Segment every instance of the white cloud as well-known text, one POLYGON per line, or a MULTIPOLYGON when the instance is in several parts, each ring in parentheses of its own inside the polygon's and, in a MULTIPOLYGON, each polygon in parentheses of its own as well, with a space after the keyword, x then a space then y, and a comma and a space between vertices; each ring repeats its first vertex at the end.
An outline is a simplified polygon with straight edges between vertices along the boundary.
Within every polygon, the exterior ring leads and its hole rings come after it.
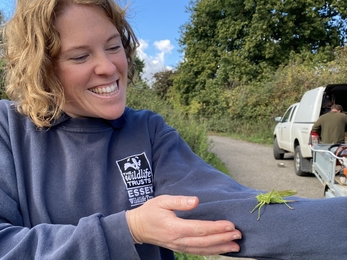
POLYGON ((144 70, 142 75, 143 79, 145 79, 150 82, 153 75, 157 72, 162 71, 165 69, 172 69, 172 67, 165 65, 165 55, 170 54, 174 47, 169 40, 154 41, 153 45, 155 49, 154 55, 149 55, 148 47, 150 47, 148 42, 142 39, 139 39, 140 45, 137 50, 137 54, 140 59, 145 61, 145 65, 144 70))
POLYGON ((156 41, 154 42, 154 46, 160 51, 164 53, 171 53, 171 52, 174 48, 175 47, 171 44, 170 40, 163 40, 159 41, 156 41))

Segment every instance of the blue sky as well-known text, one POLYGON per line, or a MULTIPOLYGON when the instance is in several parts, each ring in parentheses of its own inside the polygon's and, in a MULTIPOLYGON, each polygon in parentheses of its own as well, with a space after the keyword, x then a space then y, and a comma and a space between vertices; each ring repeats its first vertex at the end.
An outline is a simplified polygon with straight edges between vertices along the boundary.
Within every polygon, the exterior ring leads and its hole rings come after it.
MULTIPOLYGON (((186 7, 189 3, 189 0, 173 0, 169 1, 159 0, 120 0, 123 6, 130 1, 130 6, 128 12, 128 20, 140 41, 141 45, 138 51, 138 56, 146 62, 144 77, 149 79, 156 71, 161 71, 166 68, 171 68, 176 66, 182 60, 182 55, 179 51, 178 39, 180 36, 179 27, 189 21, 189 15, 186 11, 186 7)), ((15 0, 0 0, 0 10, 5 14, 8 19, 14 10, 15 0)))

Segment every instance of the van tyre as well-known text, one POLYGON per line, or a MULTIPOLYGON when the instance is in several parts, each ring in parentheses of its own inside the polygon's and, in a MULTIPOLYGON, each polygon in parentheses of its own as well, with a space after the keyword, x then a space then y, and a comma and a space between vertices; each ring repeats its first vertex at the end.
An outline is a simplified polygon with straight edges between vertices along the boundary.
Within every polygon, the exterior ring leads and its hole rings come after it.
POLYGON ((301 152, 300 146, 296 146, 295 148, 294 155, 294 169, 297 176, 305 176, 309 174, 307 172, 303 172, 302 169, 303 158, 301 152))
POLYGON ((284 158, 284 154, 283 150, 279 147, 277 139, 277 137, 275 137, 273 145, 273 153, 274 157, 276 160, 280 160, 284 158))

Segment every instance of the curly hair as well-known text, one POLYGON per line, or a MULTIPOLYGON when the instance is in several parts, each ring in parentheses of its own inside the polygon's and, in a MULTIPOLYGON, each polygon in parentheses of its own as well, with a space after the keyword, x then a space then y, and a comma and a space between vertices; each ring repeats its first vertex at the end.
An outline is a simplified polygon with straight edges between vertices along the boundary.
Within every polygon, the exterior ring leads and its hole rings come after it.
POLYGON ((76 4, 83 5, 89 5, 102 8, 120 33, 127 59, 128 65, 128 78, 131 82, 135 74, 134 55, 139 43, 130 25, 125 18, 127 8, 123 9, 112 0, 18 0, 16 10, 14 16, 4 25, 3 35, 4 45, 6 49, 6 67, 7 71, 6 80, 6 93, 9 98, 16 102, 16 107, 19 112, 29 117, 38 128, 51 127, 51 122, 61 116, 65 99, 62 85, 55 74, 54 63, 60 51, 60 41, 59 34, 54 25, 56 19, 68 6, 76 4))

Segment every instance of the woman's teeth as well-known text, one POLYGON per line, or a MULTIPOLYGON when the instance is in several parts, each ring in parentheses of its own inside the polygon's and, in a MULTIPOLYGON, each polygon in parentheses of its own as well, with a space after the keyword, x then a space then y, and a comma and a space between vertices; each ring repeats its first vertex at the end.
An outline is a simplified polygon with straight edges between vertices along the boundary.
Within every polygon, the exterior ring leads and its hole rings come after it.
POLYGON ((106 95, 115 94, 118 90, 118 84, 116 83, 112 85, 107 87, 99 87, 91 89, 89 90, 92 92, 97 94, 106 95))

